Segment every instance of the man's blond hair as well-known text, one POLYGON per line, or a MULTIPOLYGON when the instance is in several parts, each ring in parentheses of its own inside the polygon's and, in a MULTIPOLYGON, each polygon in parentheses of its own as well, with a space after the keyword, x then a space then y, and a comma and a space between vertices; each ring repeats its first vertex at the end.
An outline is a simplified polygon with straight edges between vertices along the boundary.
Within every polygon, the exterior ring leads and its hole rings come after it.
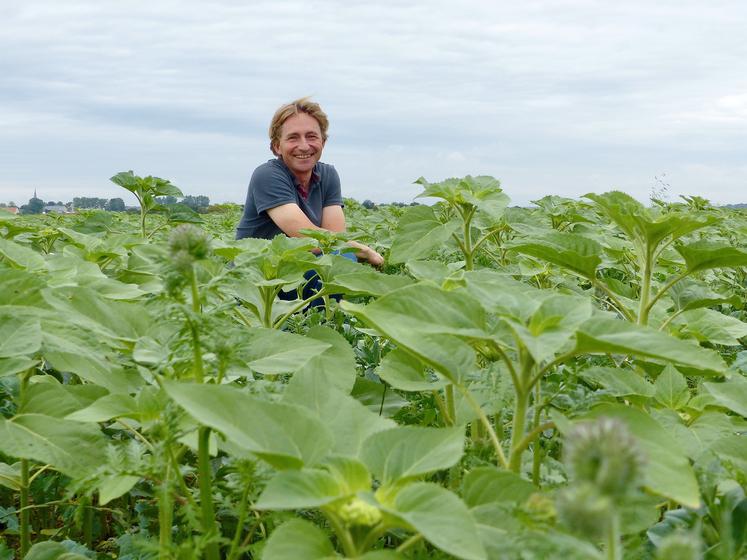
POLYGON ((281 106, 275 113, 272 119, 269 130, 270 141, 270 147, 273 154, 278 155, 275 150, 274 146, 280 142, 282 126, 289 117, 301 113, 305 113, 313 117, 319 124, 323 141, 326 142, 329 122, 327 116, 318 103, 311 101, 309 97, 303 97, 281 106))

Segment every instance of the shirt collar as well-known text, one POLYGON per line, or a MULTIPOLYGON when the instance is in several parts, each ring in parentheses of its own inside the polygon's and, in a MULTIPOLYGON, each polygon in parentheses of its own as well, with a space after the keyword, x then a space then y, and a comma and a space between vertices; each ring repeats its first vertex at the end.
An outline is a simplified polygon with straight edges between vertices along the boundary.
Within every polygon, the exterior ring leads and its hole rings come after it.
POLYGON ((309 183, 309 187, 305 189, 285 163, 279 155, 276 160, 284 167, 292 179, 296 189, 304 200, 307 200, 309 193, 314 186, 315 185, 320 182, 321 178, 319 171, 319 163, 317 162, 312 170, 311 178, 309 183))

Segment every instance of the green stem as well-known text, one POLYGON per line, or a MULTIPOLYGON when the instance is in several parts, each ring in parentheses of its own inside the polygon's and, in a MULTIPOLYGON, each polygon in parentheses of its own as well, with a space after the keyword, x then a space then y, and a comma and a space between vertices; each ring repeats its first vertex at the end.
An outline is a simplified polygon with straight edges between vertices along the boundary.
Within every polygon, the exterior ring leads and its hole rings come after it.
POLYGON ((397 547, 396 552, 401 554, 402 553, 416 543, 423 539, 423 534, 417 533, 409 538, 397 547))
POLYGON ((210 539, 206 547, 205 552, 207 560, 219 560, 220 557, 218 544, 216 540, 218 533, 212 498, 212 477, 209 453, 210 427, 199 427, 198 454, 198 471, 203 534, 210 539))
POLYGON ((359 554, 349 530, 344 526, 337 516, 337 515, 331 512, 325 512, 328 520, 339 540, 345 554, 349 558, 357 558, 359 554))
POLYGON ((607 560, 623 560, 622 549, 620 539, 620 523, 618 513, 613 513, 608 530, 607 539, 607 552, 606 556, 607 560))
POLYGON ((456 421, 456 410, 454 398, 454 385, 450 384, 445 387, 445 402, 449 417, 451 421, 451 425, 455 425, 456 421))
POLYGON ((618 310, 627 320, 632 322, 635 318, 628 308, 627 308, 612 290, 603 282, 595 278, 589 278, 594 286, 602 290, 613 303, 618 310))
MULTIPOLYGON (((20 557, 25 557, 31 545, 31 540, 30 536, 31 532, 29 512, 29 497, 30 491, 29 468, 30 470, 29 460, 24 458, 21 462, 20 514, 19 518, 20 540, 20 557)), ((34 370, 30 368, 21 375, 19 391, 19 403, 23 403, 30 378, 34 370)))
POLYGON ((685 309, 680 309, 667 318, 662 324, 659 328, 660 331, 664 331, 666 328, 671 322, 685 311, 685 309))
MULTIPOLYGON (((542 448, 540 438, 537 438, 533 450, 533 458, 532 479, 533 483, 536 487, 540 487, 539 478, 540 480, 540 471, 542 456, 542 448)), ((534 428, 540 425, 541 414, 542 408, 540 404, 541 398, 541 383, 537 383, 535 388, 533 422, 532 424, 534 428)))
POLYGON ((641 287, 639 309, 637 320, 637 324, 646 326, 648 322, 649 306, 649 301, 651 288, 652 272, 652 261, 650 253, 646 250, 641 271, 641 287))
POLYGON ((171 465, 167 462, 166 471, 161 486, 158 504, 159 530, 159 559, 166 560, 170 559, 171 536, 173 521, 173 498, 170 487, 171 471, 171 465))
POLYGON ((674 277, 664 285, 650 301, 647 307, 647 312, 649 312, 660 298, 676 283, 683 279, 689 275, 689 271, 685 271, 674 277))
POLYGON ((238 557, 241 540, 240 539, 246 517, 249 491, 250 491, 250 485, 246 484, 243 489, 239 508, 239 513, 237 521, 236 529, 227 558, 227 560, 233 560, 238 557))
POLYGON ((471 227, 471 222, 476 209, 474 207, 462 215, 464 222, 464 228, 463 232, 464 240, 465 270, 472 271, 473 267, 474 250, 472 246, 471 227))
POLYGON ((82 535, 84 544, 91 550, 93 546, 93 509, 90 495, 85 497, 81 498, 80 505, 83 509, 83 514, 82 535))
POLYGON ((529 391, 517 391, 516 393, 510 450, 509 469, 516 473, 520 473, 522 449, 519 448, 519 443, 523 439, 529 398, 529 391))
POLYGON ((272 310, 275 297, 277 293, 275 289, 268 287, 261 287, 263 303, 263 313, 262 322, 264 327, 269 328, 273 328, 272 319, 272 310))
POLYGON ((434 390, 432 393, 434 397, 434 401, 442 416, 444 420, 444 425, 449 426, 453 425, 454 421, 450 416, 445 404, 438 391, 434 390))
POLYGON ((455 386, 458 388, 471 408, 476 413, 487 433, 495 451, 499 462, 503 468, 508 468, 509 464, 503 451, 503 449, 499 439, 489 419, 482 408, 477 402, 467 388, 460 385, 455 386))
POLYGON ((28 459, 21 459, 21 478, 20 501, 20 513, 19 517, 20 531, 20 554, 21 558, 25 557, 31 545, 30 535, 29 504, 29 463, 28 459))

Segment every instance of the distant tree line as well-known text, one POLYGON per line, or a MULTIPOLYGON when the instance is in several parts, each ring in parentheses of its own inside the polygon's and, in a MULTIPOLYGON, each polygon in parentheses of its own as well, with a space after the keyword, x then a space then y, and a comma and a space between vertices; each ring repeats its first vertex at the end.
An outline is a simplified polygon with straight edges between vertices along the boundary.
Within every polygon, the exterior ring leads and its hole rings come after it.
POLYGON ((206 212, 210 204, 209 196, 199 195, 196 196, 188 195, 179 200, 174 196, 156 197, 156 202, 165 206, 170 206, 180 204, 187 206, 197 212, 206 212))
MULTIPOLYGON (((94 197, 74 197, 72 202, 52 201, 47 202, 35 196, 19 208, 21 214, 39 214, 44 213, 45 209, 51 206, 64 207, 69 211, 73 211, 77 209, 97 209, 116 212, 122 212, 128 210, 122 198, 113 198, 109 199, 94 197)), ((209 197, 202 195, 194 196, 188 195, 179 200, 174 196, 159 197, 155 200, 159 203, 166 206, 180 204, 184 205, 198 212, 206 212, 210 204, 209 197)), ((13 201, 8 204, 0 203, 0 207, 17 207, 13 201)))

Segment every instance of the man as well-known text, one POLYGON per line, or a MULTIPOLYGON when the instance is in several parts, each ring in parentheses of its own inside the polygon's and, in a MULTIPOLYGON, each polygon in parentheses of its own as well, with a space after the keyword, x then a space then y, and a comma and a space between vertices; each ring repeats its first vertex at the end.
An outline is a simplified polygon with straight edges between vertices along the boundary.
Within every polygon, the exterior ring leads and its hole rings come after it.
MULTIPOLYGON (((255 237, 270 239, 281 232, 291 237, 301 237, 299 231, 303 229, 323 229, 335 232, 343 232, 346 228, 339 177, 334 167, 319 161, 327 138, 328 119, 318 104, 305 97, 282 106, 275 112, 269 130, 271 152, 278 157, 259 166, 251 177, 243 216, 237 228, 236 238, 255 237)), ((358 250, 355 256, 375 266, 383 265, 384 259, 377 251, 351 240, 349 244, 358 250)))

